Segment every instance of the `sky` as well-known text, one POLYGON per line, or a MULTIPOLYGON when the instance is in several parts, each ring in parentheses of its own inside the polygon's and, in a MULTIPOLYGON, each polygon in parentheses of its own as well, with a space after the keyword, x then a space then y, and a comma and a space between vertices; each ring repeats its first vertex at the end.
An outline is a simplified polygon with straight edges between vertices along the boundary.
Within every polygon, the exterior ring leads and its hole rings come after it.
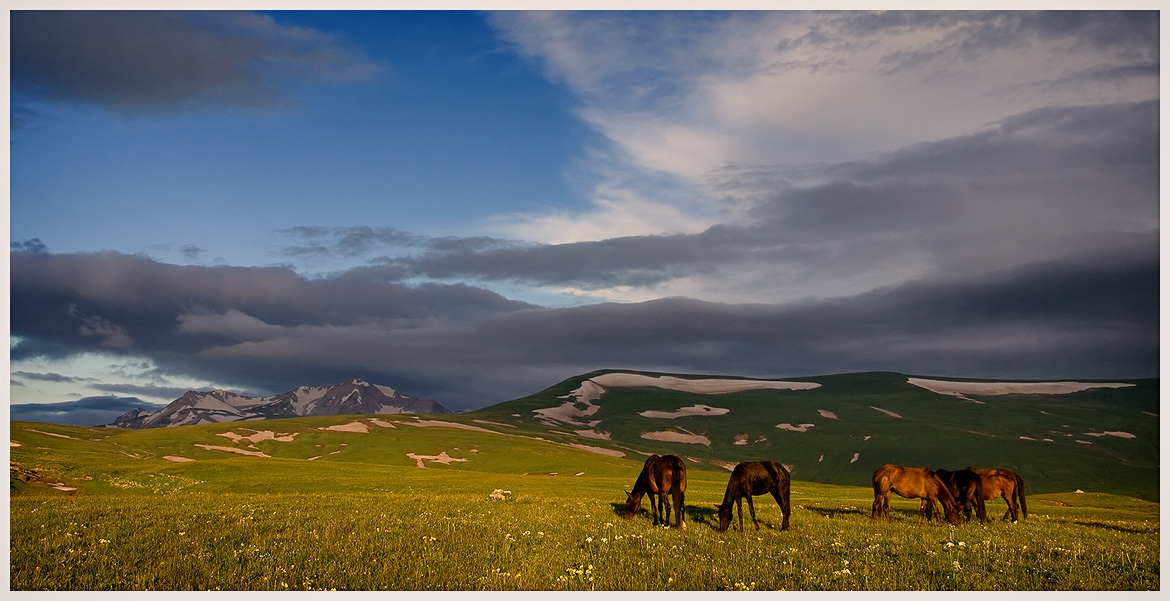
POLYGON ((1159 366, 1160 23, 1157 12, 444 11, 124 12, 13 11, 10 18, 10 402, 75 404, 110 395, 166 404, 190 389, 222 388, 259 396, 362 378, 463 411, 532 394, 573 375, 609 368, 775 378, 877 370, 923 375, 999 379, 1156 378, 1159 366))

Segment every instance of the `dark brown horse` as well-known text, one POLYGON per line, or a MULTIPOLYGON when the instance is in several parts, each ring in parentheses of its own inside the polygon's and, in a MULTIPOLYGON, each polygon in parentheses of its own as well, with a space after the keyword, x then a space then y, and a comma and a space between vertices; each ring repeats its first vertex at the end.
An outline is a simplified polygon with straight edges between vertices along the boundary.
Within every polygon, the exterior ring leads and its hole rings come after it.
POLYGON ((958 505, 947 487, 935 473, 928 468, 912 468, 894 465, 883 465, 874 472, 872 481, 875 499, 871 513, 871 520, 883 514, 890 523, 889 502, 891 491, 904 498, 919 498, 924 500, 920 512, 920 526, 924 517, 932 516, 934 511, 934 500, 938 499, 944 507, 946 521, 954 526, 960 522, 958 505))
POLYGON ((643 495, 649 495, 654 525, 658 524, 660 513, 662 524, 669 524, 670 508, 665 502, 666 496, 670 496, 674 510, 676 527, 686 528, 683 518, 684 493, 686 488, 686 469, 681 459, 672 455, 661 456, 652 455, 645 461, 644 466, 635 483, 633 492, 626 491, 627 499, 623 514, 624 519, 631 519, 640 509, 643 495))
POLYGON ((968 469, 953 471, 939 469, 934 470, 937 476, 943 481, 962 509, 965 521, 970 521, 973 509, 981 524, 986 524, 988 520, 985 507, 981 476, 968 469))
POLYGON ((984 499, 988 501, 1002 497, 1007 504, 1008 508, 1002 519, 1010 519, 1015 524, 1022 517, 1027 517, 1026 502, 1023 479, 1013 471, 1001 468, 977 469, 973 467, 967 467, 980 476, 982 480, 984 499))
POLYGON ((790 474, 784 466, 774 461, 740 462, 732 471, 723 500, 718 509, 719 523, 719 532, 725 532, 731 523, 731 509, 734 501, 738 513, 741 533, 743 529, 742 508, 742 499, 747 498, 750 514, 757 530, 759 529, 751 496, 770 493, 778 503, 783 515, 781 531, 789 529, 790 505, 790 474))

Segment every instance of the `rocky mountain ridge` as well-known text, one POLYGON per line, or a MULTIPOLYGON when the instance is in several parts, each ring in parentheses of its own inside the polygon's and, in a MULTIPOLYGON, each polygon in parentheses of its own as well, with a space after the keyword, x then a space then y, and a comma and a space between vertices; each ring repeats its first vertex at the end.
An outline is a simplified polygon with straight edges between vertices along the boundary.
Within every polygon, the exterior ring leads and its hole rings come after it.
POLYGON ((400 393, 389 387, 372 384, 359 378, 335 385, 320 387, 302 387, 271 397, 249 397, 222 390, 200 391, 191 390, 162 409, 152 412, 141 409, 135 409, 118 417, 109 426, 138 429, 168 427, 199 424, 332 415, 396 414, 401 413, 434 414, 453 413, 449 409, 433 401, 419 399, 400 393))

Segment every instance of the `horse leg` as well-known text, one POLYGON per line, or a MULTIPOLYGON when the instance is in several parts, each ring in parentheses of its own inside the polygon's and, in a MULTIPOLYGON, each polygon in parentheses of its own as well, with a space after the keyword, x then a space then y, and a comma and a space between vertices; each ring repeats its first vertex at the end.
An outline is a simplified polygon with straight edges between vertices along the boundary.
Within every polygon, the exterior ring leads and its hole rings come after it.
POLYGON ((742 507, 742 497, 736 499, 736 505, 740 528, 741 532, 743 532, 742 507))
POLYGON ((779 487, 771 492, 781 509, 783 518, 781 531, 787 530, 789 526, 790 507, 789 502, 789 494, 788 487, 779 487))
POLYGON ((750 494, 747 498, 750 514, 753 520, 753 522, 757 531, 759 530, 759 527, 754 510, 753 500, 750 494))

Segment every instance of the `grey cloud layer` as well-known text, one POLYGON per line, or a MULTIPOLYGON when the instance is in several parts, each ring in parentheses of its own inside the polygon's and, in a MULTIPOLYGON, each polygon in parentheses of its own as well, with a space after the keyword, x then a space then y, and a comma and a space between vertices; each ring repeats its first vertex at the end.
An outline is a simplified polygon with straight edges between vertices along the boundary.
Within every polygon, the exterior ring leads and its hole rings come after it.
MULTIPOLYGON (((796 296, 825 296, 819 287, 827 274, 848 275, 874 269, 879 264, 921 265, 918 273, 989 272, 1090 251, 1113 253, 1135 244, 1144 246, 1158 235, 1158 103, 1141 103, 1039 110, 1009 119, 989 130, 955 139, 918 145, 868 161, 827 166, 811 185, 785 182, 785 176, 759 167, 724 170, 723 191, 754 204, 748 223, 721 224, 699 234, 628 237, 560 245, 512 245, 499 241, 410 240, 421 252, 382 259, 381 268, 400 277, 463 278, 583 287, 646 286, 744 265, 787 266, 810 277, 789 279, 784 285, 802 292, 796 296)), ((360 230, 351 235, 367 240, 369 232, 360 230)))
POLYGON ((167 110, 201 104, 231 105, 262 109, 288 101, 284 88, 289 81, 344 80, 368 76, 379 69, 330 36, 315 31, 275 24, 269 17, 239 12, 101 11, 13 11, 11 21, 11 79, 13 91, 39 99, 90 104, 120 110, 167 110))
POLYGON ((50 349, 67 354, 103 348, 76 314, 97 315, 120 328, 134 342, 131 347, 104 350, 150 357, 164 371, 233 382, 257 390, 283 390, 299 384, 323 384, 361 375, 463 410, 528 394, 570 375, 604 367, 775 376, 886 368, 924 374, 1002 377, 1132 377, 1156 374, 1158 364, 1158 264, 1155 245, 1142 254, 1081 257, 992 274, 983 278, 955 278, 918 282, 833 300, 782 305, 729 305, 678 298, 631 304, 605 304, 568 308, 539 308, 504 302, 489 292, 456 286, 401 290, 385 283, 386 295, 353 295, 352 273, 310 282, 278 270, 178 267, 120 255, 35 255, 12 252, 12 333, 24 340, 12 350, 13 359, 50 349), (462 320, 437 310, 418 316, 418 300, 462 308, 462 320))

